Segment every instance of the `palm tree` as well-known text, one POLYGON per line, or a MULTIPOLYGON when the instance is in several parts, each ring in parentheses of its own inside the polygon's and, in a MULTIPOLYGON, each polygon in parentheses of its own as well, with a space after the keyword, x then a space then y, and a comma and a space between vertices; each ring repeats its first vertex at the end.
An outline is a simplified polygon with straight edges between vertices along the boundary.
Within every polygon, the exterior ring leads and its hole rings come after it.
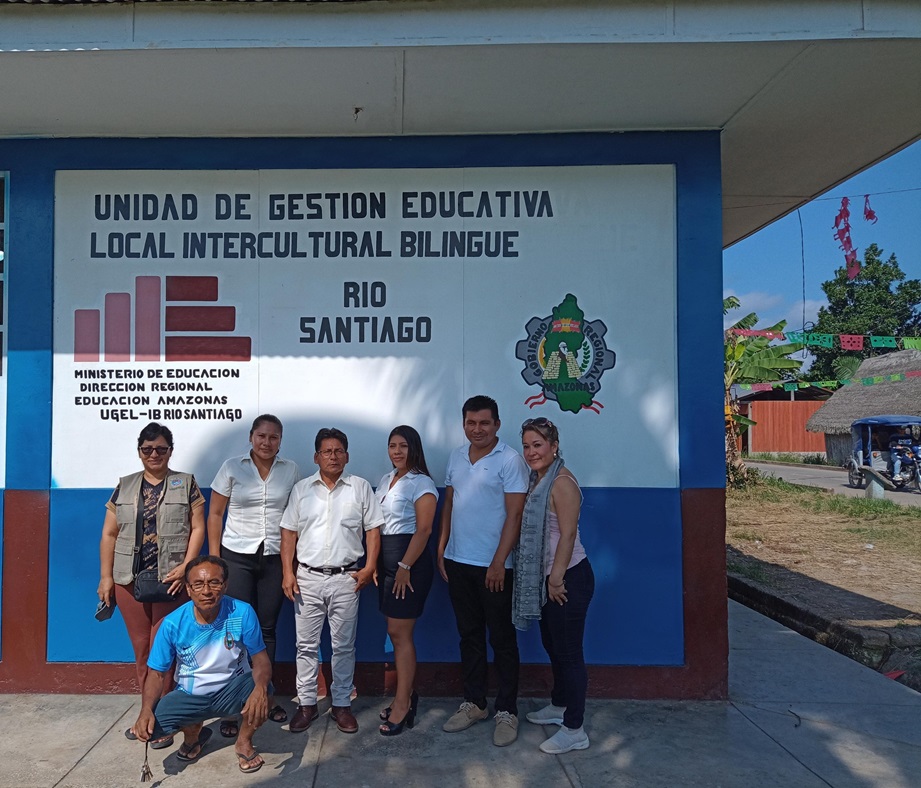
MULTIPOLYGON (((748 427, 754 423, 739 414, 738 404, 730 392, 734 384, 778 381, 793 378, 802 365, 803 361, 790 358, 792 354, 801 350, 804 346, 798 342, 771 346, 772 338, 765 336, 745 336, 735 333, 736 329, 753 330, 758 321, 757 313, 751 312, 724 331, 724 403, 725 407, 727 480, 733 485, 744 481, 747 473, 738 451, 738 440, 741 426, 748 427)), ((723 315, 742 306, 736 297, 730 296, 723 300, 723 315)), ((781 334, 786 326, 786 321, 779 322, 762 330, 781 334)))

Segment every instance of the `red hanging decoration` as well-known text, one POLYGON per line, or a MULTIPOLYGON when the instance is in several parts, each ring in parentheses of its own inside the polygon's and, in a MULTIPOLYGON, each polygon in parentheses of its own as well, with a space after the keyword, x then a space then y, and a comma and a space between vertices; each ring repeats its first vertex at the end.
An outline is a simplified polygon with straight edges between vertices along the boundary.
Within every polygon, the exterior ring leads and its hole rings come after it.
POLYGON ((835 228, 834 238, 839 241, 839 247, 844 251, 848 279, 854 279, 860 271, 860 264, 851 239, 850 224, 849 197, 842 197, 841 207, 835 218, 834 228, 835 228))
POLYGON ((869 194, 865 195, 864 212, 864 219, 872 224, 874 224, 879 220, 875 212, 870 206, 869 194))

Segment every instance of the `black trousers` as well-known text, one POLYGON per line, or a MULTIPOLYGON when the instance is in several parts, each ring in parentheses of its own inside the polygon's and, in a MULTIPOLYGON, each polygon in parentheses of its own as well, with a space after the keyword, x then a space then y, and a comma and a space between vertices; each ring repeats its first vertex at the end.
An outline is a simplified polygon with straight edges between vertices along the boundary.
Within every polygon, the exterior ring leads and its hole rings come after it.
POLYGON ((588 679, 583 650, 583 641, 587 611, 593 595, 595 582, 593 571, 587 557, 565 572, 564 578, 568 600, 562 605, 548 599, 543 607, 540 622, 540 631, 543 645, 549 655, 553 677, 553 687, 551 698, 552 705, 566 707, 562 722, 567 728, 576 729, 582 726, 583 722, 588 679))
POLYGON ((237 553, 221 546, 221 557, 228 563, 230 570, 226 595, 248 603, 255 609, 260 625, 268 656, 274 667, 276 648, 276 626, 284 596, 282 589, 282 570, 280 554, 264 556, 264 542, 254 554, 237 553))
POLYGON ((456 618, 459 636, 465 700, 475 702, 480 709, 487 707, 488 671, 486 637, 488 628, 489 643, 493 651, 498 680, 498 689, 495 704, 495 711, 506 711, 517 716, 517 702, 520 663, 516 630, 511 622, 513 571, 507 568, 505 575, 504 591, 491 592, 485 586, 486 568, 445 560, 445 567, 449 583, 449 594, 456 618))

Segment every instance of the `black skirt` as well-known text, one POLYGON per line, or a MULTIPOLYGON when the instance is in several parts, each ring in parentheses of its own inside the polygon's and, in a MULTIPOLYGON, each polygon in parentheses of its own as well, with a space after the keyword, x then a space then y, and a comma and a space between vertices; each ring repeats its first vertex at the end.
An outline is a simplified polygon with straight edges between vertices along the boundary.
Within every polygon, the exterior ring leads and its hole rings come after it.
POLYGON ((432 558, 427 547, 413 565, 410 571, 410 582, 414 591, 406 590, 405 598, 399 599, 393 595, 393 590, 398 563, 402 560, 413 534, 382 535, 378 572, 379 610, 387 617, 399 619, 416 619, 420 617, 433 582, 434 570, 432 558))

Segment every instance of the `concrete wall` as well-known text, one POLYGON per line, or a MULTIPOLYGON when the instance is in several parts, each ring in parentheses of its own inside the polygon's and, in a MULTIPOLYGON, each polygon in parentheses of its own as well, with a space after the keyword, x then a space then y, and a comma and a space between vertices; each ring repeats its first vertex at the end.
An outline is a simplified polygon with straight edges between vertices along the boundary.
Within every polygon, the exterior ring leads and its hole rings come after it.
MULTIPOLYGON (((337 140, 97 140, 0 142, 0 169, 9 172, 8 276, 10 337, 9 342, 8 461, 4 507, 0 688, 9 691, 131 691, 133 669, 127 663, 131 652, 119 619, 101 625, 91 620, 98 572, 98 535, 108 487, 59 487, 53 479, 56 462, 109 462, 108 454, 125 451, 121 441, 99 440, 101 425, 93 418, 62 418, 67 432, 55 446, 52 412, 74 381, 53 377, 55 327, 73 320, 71 310, 54 308, 63 293, 52 293, 61 256, 59 229, 71 219, 55 207, 55 177, 63 170, 217 171, 235 169, 329 170, 363 168, 592 167, 600 165, 666 165, 675 169, 675 266, 671 282, 658 280, 618 295, 644 302, 650 314, 668 300, 655 295, 674 287, 674 311, 663 310, 657 319, 676 328, 672 357, 677 410, 670 416, 650 379, 628 360, 657 352, 644 335, 625 332, 606 340, 619 348, 619 366, 605 373, 606 411, 567 414, 541 409, 576 436, 590 417, 604 448, 589 448, 588 438, 567 444, 567 457, 589 486, 595 468, 611 469, 608 478, 645 479, 586 487, 581 529, 599 581, 585 639, 593 694, 632 697, 724 697, 726 689, 726 625, 721 394, 719 372, 721 269, 719 234, 719 139, 708 133, 337 140), (641 439, 625 446, 615 412, 636 410, 641 439), (654 452, 674 429, 674 451, 654 452)), ((428 692, 457 693, 456 636, 444 586, 437 585, 417 631, 421 678, 428 692)), ((372 592, 363 597, 359 634, 360 688, 366 693, 382 690, 387 677, 388 646, 372 592)), ((514 446, 516 422, 531 412, 522 401, 539 390, 524 386, 514 350, 523 335, 500 338, 487 365, 523 390, 517 405, 509 393, 499 399, 510 424, 503 437, 514 446)), ((521 637, 525 692, 547 694, 547 672, 536 631, 521 637)), ((634 256, 609 260, 610 285, 629 280, 644 264, 642 248, 634 256)), ((286 419, 286 438, 305 442, 322 423, 308 413, 286 419)), ((290 607, 282 615, 280 659, 292 657, 290 607)), ((501 286, 513 302, 528 285, 526 260, 525 269, 501 286)), ((579 276, 569 260, 553 288, 568 289, 579 276)), ((361 420, 342 410, 338 424, 360 430, 361 420)), ((448 413, 473 391, 449 391, 448 413)), ((587 216, 585 233, 601 232, 605 221, 587 216)), ((459 419, 445 439, 459 444, 459 419)), ((193 428, 181 421, 170 425, 178 435, 193 428)), ((536 315, 554 303, 525 304, 536 315)), ((339 261, 337 275, 349 275, 350 261, 339 261)), ((190 455, 208 453, 191 439, 190 455)), ((290 677, 290 665, 280 668, 282 686, 290 677)), ((238 443, 245 445, 245 424, 238 424, 238 443)), ((383 446, 387 431, 367 437, 383 446)))

